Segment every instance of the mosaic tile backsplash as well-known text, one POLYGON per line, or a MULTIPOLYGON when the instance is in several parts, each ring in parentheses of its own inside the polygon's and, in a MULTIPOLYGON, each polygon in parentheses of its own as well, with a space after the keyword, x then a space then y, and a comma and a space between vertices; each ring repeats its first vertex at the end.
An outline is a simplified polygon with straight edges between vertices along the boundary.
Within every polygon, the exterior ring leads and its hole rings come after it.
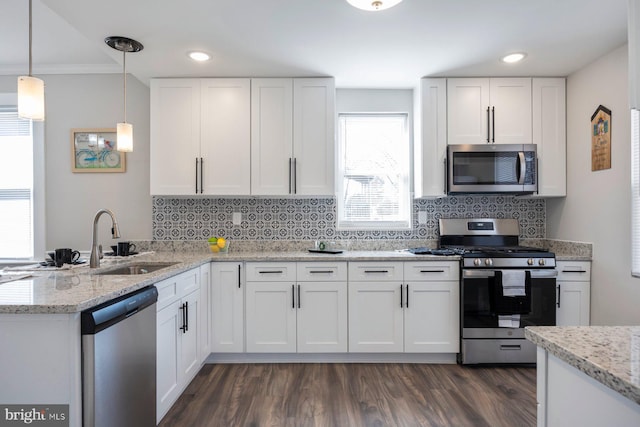
POLYGON ((153 240, 204 240, 213 235, 226 237, 236 240, 342 240, 359 239, 372 240, 395 239, 428 240, 438 238, 438 219, 443 218, 517 218, 520 225, 520 238, 541 239, 546 237, 546 207, 544 199, 521 198, 512 196, 492 195, 470 196, 453 196, 435 200, 419 199, 413 201, 413 226, 411 230, 401 231, 344 231, 336 229, 337 208, 335 198, 176 198, 157 196, 153 198, 153 240), (234 225, 231 218, 234 212, 242 213, 241 225, 234 225), (418 211, 425 211, 427 220, 425 224, 418 224, 418 211))

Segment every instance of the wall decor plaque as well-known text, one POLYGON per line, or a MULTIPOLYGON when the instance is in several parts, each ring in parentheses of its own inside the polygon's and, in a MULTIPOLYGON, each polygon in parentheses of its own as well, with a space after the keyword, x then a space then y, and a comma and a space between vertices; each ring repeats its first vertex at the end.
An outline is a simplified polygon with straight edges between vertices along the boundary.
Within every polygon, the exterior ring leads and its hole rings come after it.
POLYGON ((591 134, 592 138, 591 145, 592 171, 597 171, 611 168, 611 110, 600 104, 591 117, 591 134))

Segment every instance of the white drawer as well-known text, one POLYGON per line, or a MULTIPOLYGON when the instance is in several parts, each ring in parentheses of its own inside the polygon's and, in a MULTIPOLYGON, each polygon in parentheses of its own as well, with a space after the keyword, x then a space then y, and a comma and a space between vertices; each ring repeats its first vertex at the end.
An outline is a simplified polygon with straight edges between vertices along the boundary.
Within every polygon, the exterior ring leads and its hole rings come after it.
POLYGON ((556 268, 558 272, 557 281, 590 281, 591 261, 556 261, 556 268))
POLYGON ((297 281, 301 282, 306 281, 347 281, 347 262, 297 262, 297 281))
POLYGON ((246 281, 266 281, 270 282, 279 281, 296 281, 296 262, 248 262, 246 265, 246 281))
POLYGON ((383 261, 373 261, 369 262, 349 262, 348 267, 348 275, 349 281, 403 281, 403 262, 395 261, 391 261, 387 262, 383 261))
POLYGON ((157 288, 158 294, 157 306, 156 307, 158 311, 180 298, 178 286, 177 276, 155 283, 155 287, 157 288))
POLYGON ((460 266, 458 261, 444 261, 446 262, 441 261, 417 262, 404 262, 404 281, 454 281, 459 279, 459 272, 460 266))

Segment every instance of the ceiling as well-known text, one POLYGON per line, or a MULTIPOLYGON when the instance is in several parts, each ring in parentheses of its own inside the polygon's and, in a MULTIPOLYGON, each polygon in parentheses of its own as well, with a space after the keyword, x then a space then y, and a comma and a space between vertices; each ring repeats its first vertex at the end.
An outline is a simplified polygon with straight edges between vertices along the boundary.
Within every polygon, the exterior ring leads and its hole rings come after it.
MULTIPOLYGON (((412 88, 425 76, 566 76, 627 41, 627 0, 405 0, 396 7, 381 12, 367 12, 352 7, 344 0, 122 0, 97 1, 77 0, 33 0, 33 74, 99 73, 122 72, 122 53, 112 50, 103 41, 106 36, 119 35, 134 38, 144 45, 144 51, 127 55, 127 71, 145 83, 152 77, 220 77, 335 76, 337 88, 412 88), (523 50, 529 55, 521 63, 508 65, 498 61, 502 55, 523 50), (186 56, 189 50, 204 50, 214 57, 207 63, 195 63, 186 56)), ((0 49, 0 75, 18 75, 28 73, 28 0, 1 0, 0 5, 0 40, 4 40, 0 49)))

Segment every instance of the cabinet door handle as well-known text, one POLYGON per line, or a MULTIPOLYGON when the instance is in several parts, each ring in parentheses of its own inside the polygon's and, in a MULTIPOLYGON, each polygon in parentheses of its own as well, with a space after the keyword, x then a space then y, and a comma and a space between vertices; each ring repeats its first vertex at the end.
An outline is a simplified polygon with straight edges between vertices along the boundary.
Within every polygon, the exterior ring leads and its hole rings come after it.
POLYGON ((186 331, 190 330, 189 329, 189 316, 188 312, 189 312, 188 302, 189 301, 185 302, 185 323, 186 331))
POLYGON ((198 191, 198 159, 196 156, 195 161, 195 192, 197 195, 198 191))
POLYGON ((407 283, 406 288, 406 308, 409 308, 409 286, 407 283))
POLYGON ((363 272, 367 274, 372 273, 387 273, 390 271, 386 270, 366 270, 363 272))
POLYGON ((298 309, 302 308, 301 307, 301 285, 298 285, 298 309))
POLYGON ((186 333, 187 328, 186 321, 187 323, 186 316, 186 305, 183 303, 180 307, 179 309, 182 310, 182 326, 178 328, 184 333, 186 333))
POLYGON ((490 108, 488 105, 487 110, 487 143, 490 143, 490 108))
POLYGON ((561 284, 558 284, 557 287, 557 307, 560 308, 561 292, 561 284))
POLYGON ((241 266, 242 265, 238 264, 238 287, 240 290, 241 286, 241 266))
POLYGON ((420 270, 420 273, 443 273, 446 271, 442 270, 420 270))
POLYGON ((495 143, 495 107, 496 106, 492 107, 492 143, 495 143))
POLYGON ((295 286, 296 285, 292 284, 292 308, 295 309, 295 286))
POLYGON ((292 158, 289 158, 289 194, 293 193, 292 192, 292 158))
POLYGON ((403 286, 401 283, 400 288, 400 308, 403 308, 404 304, 403 297, 403 286))
POLYGON ((295 158, 293 158, 293 194, 297 194, 297 159, 295 158))
POLYGON ((203 192, 203 184, 204 166, 203 168, 204 162, 204 160, 201 156, 200 161, 200 191, 201 195, 203 192))

